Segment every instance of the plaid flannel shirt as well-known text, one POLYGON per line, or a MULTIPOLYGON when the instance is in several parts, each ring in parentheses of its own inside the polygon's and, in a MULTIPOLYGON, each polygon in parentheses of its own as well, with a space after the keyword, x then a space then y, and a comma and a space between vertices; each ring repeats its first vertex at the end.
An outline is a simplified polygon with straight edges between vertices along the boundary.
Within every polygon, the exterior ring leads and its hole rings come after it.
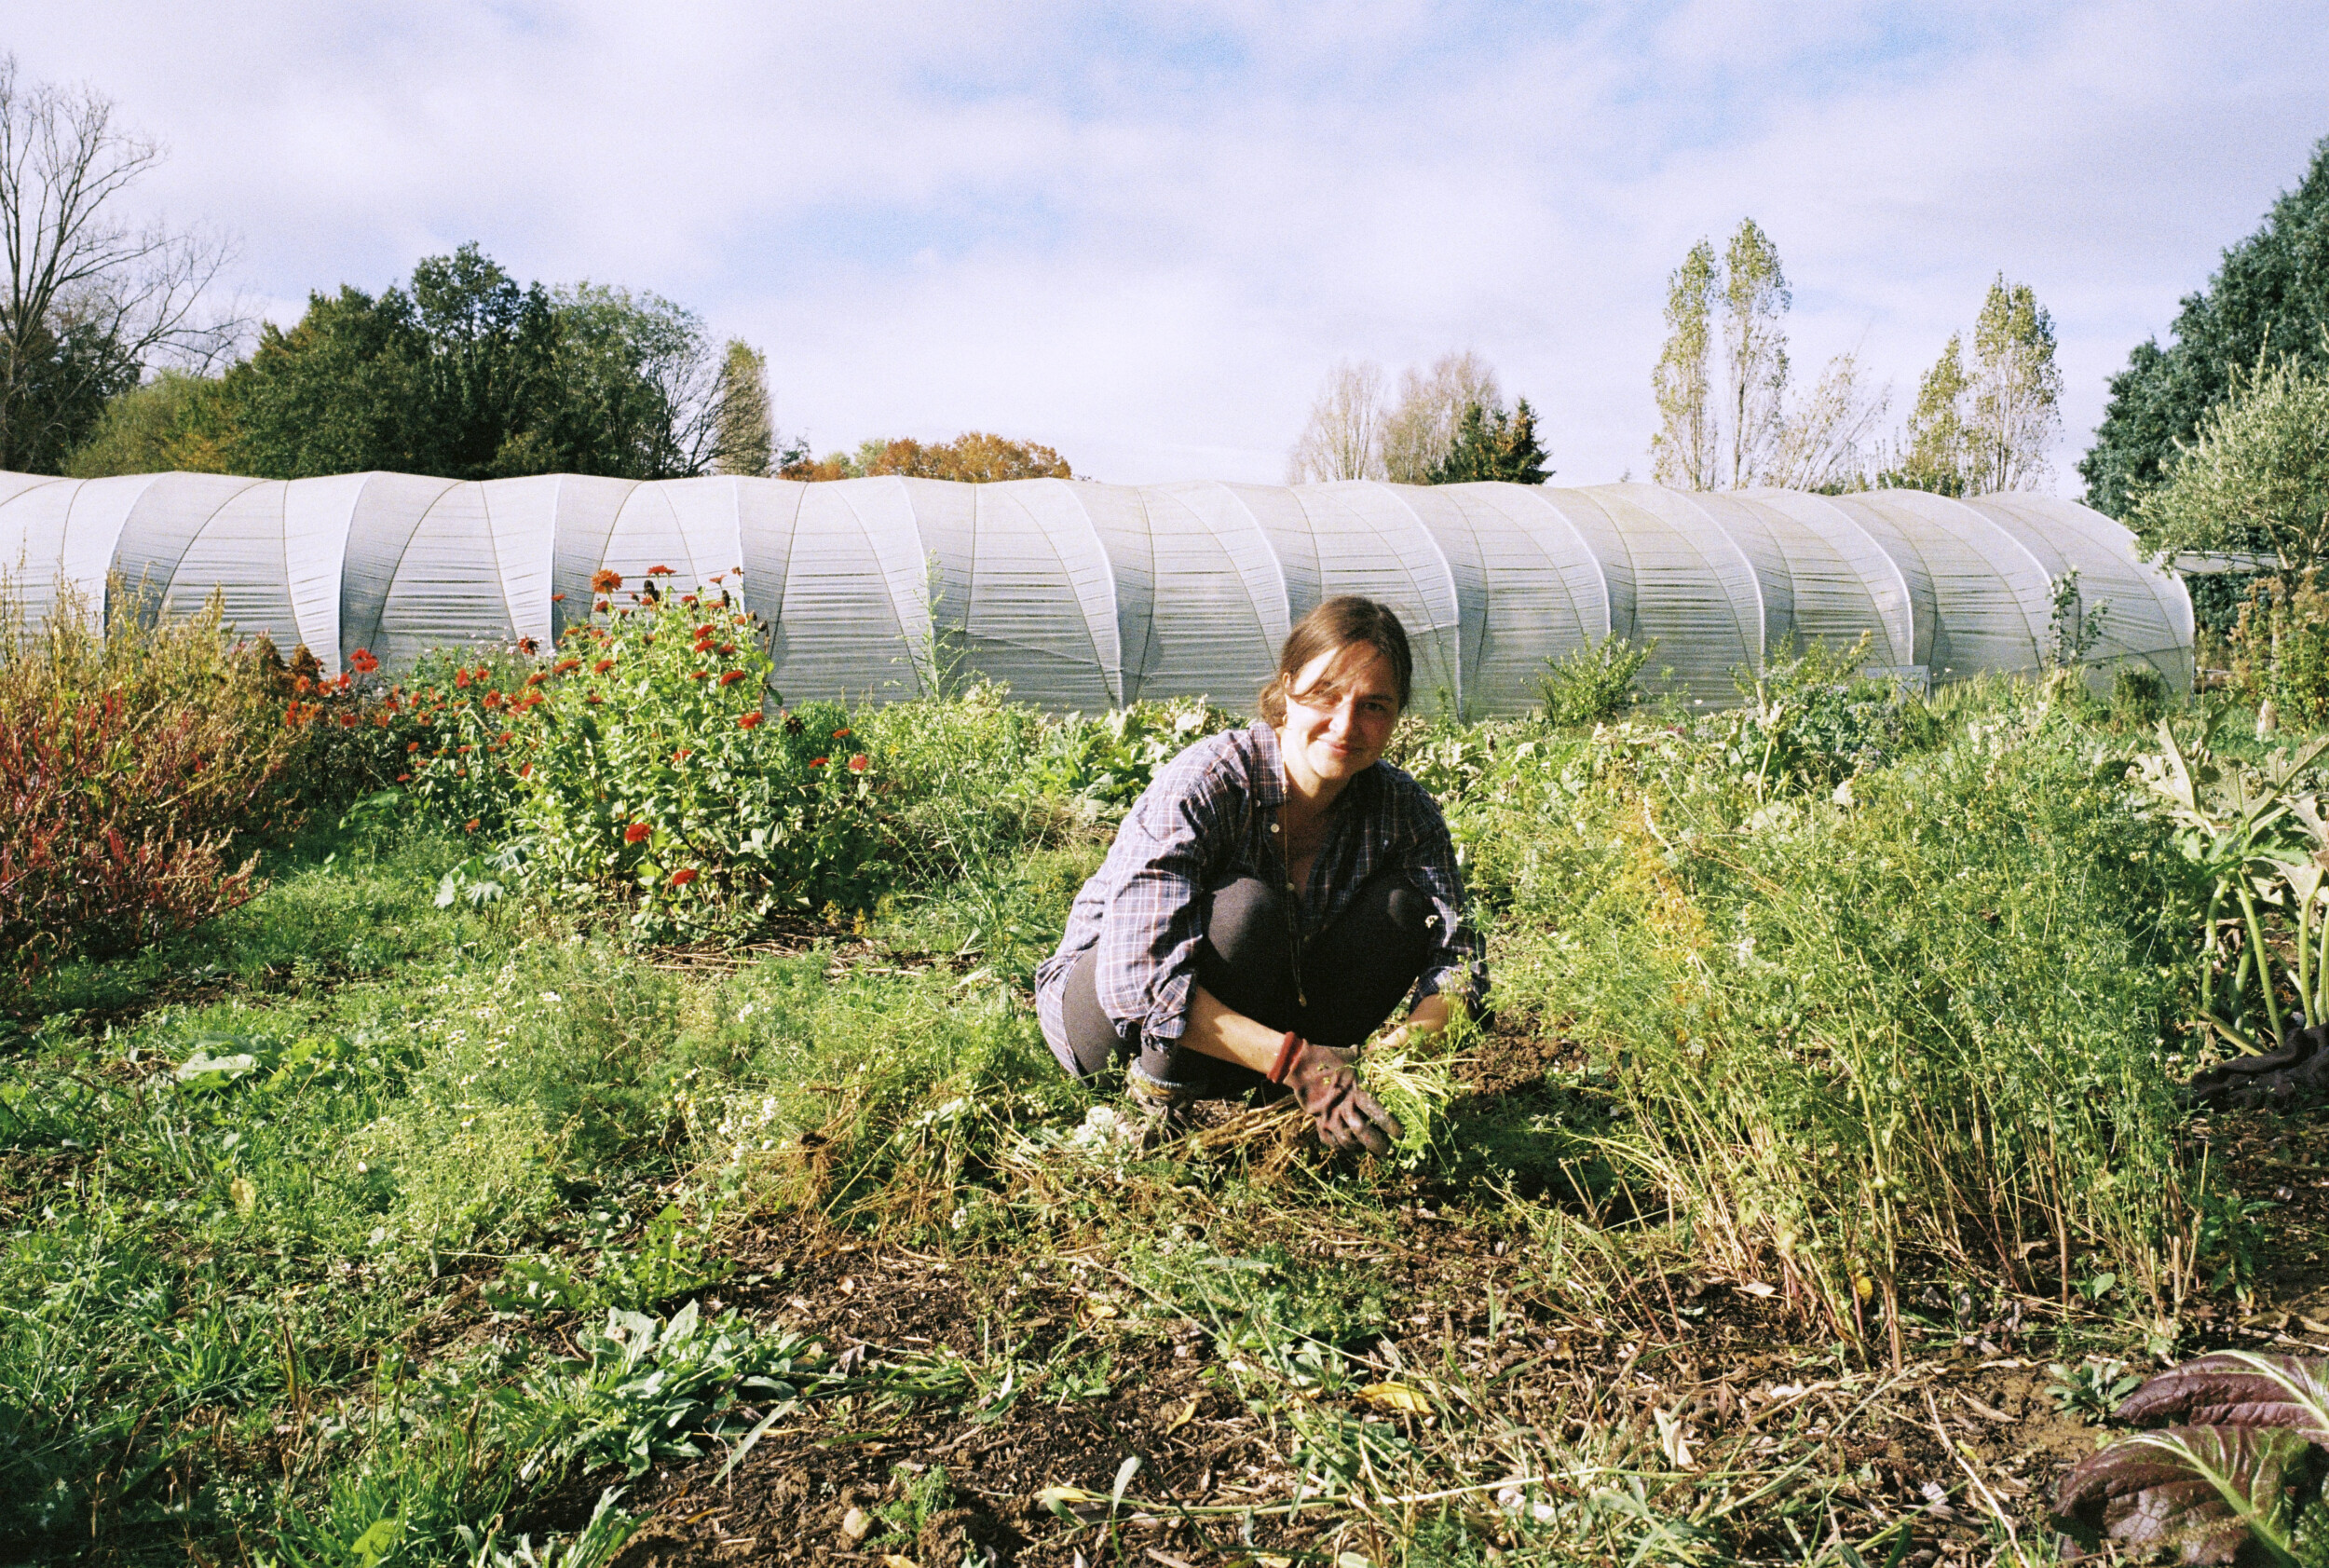
MULTIPOLYGON (((1276 820, 1287 795, 1278 735, 1266 722, 1200 740, 1165 765, 1128 812, 1101 869, 1080 890, 1058 950, 1035 972, 1038 1019, 1054 1052, 1068 1065, 1063 997, 1069 969, 1083 951, 1097 946, 1096 992, 1100 1005, 1127 1042, 1170 1043, 1184 1033, 1210 887, 1233 875, 1253 875, 1280 887, 1288 884, 1276 820)), ((1436 800, 1407 773, 1380 761, 1355 777, 1338 798, 1299 905, 1298 951, 1346 908, 1364 881, 1383 866, 1398 866, 1435 907, 1437 938, 1410 1002, 1447 989, 1476 1003, 1487 994, 1483 943, 1464 920, 1465 895, 1451 840, 1436 800)))

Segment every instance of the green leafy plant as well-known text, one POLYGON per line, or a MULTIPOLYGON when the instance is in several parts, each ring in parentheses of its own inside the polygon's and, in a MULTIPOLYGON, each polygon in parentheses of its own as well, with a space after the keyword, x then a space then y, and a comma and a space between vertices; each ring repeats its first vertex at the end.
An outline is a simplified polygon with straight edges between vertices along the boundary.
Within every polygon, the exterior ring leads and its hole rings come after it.
POLYGON ((1546 671, 1539 679, 1539 692, 1546 722, 1560 727, 1584 727, 1616 719, 1641 701, 1635 681, 1657 647, 1655 637, 1638 646, 1615 634, 1581 645, 1557 659, 1548 659, 1546 671))
POLYGON ((529 877, 549 888, 628 900, 636 930, 661 934, 750 925, 776 911, 870 908, 888 876, 875 797, 882 775, 858 742, 846 710, 826 702, 771 712, 765 634, 717 582, 683 593, 660 575, 619 605, 620 579, 602 572, 600 610, 568 631, 556 669, 567 671, 540 712, 541 740, 532 755, 520 822, 530 847, 529 877))

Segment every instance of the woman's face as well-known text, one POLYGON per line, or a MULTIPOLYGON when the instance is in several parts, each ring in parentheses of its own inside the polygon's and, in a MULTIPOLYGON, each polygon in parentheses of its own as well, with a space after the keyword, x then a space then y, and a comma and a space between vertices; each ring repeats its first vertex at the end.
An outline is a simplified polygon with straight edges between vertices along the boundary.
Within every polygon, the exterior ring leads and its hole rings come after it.
POLYGON ((1297 672, 1287 695, 1286 720, 1278 729, 1288 770, 1299 784, 1343 784, 1380 759, 1400 716, 1397 686, 1388 661, 1369 644, 1352 644, 1318 656, 1297 672))

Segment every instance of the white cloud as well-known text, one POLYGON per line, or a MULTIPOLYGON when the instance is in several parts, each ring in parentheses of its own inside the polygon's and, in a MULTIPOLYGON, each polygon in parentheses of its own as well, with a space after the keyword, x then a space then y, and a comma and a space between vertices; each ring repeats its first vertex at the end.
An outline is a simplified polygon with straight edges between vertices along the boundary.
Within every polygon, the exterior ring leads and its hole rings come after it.
POLYGON ((2103 404, 2103 380, 2296 176, 2328 120, 2329 6, 1970 6, 1911 13, 1841 3, 1605 6, 1552 27, 1534 11, 1427 4, 933 7, 168 6, 135 0, 109 7, 41 7, 9 30, 28 76, 89 80, 174 149, 149 199, 241 232, 249 288, 287 315, 312 287, 382 286, 424 254, 473 238, 522 277, 614 280, 671 294, 768 348, 784 420, 836 446, 870 435, 994 428, 1056 444, 1084 470, 1126 481, 1195 474, 1275 479, 1319 375, 1344 354, 1398 362, 1477 346, 1542 410, 1562 478, 1585 483, 1643 468, 1663 278, 1690 241, 1752 214, 1776 237, 1795 283, 1798 363, 1854 344, 1905 389, 1998 270, 2032 282, 2056 315, 2068 384, 2063 483, 2103 404))

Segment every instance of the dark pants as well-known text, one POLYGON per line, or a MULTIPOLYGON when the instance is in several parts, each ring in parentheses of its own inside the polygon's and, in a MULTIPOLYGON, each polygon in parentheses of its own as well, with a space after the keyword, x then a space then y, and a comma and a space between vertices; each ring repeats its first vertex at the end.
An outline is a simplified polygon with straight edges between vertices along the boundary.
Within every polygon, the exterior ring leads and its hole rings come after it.
MULTIPOLYGON (((1211 890, 1194 980, 1224 1005, 1275 1030, 1292 1030, 1309 1042, 1337 1047, 1356 1046, 1379 1027, 1414 985, 1433 947, 1432 905, 1399 872, 1387 868, 1368 879, 1352 904, 1301 950, 1298 986, 1288 896, 1256 877, 1236 877, 1211 890)), ((1069 974, 1064 999, 1064 1025, 1080 1076, 1089 1077, 1135 1054, 1147 1076, 1223 1098, 1244 1095, 1267 1084, 1262 1074, 1170 1043, 1122 1038, 1096 997, 1096 948, 1082 953, 1069 974)))

